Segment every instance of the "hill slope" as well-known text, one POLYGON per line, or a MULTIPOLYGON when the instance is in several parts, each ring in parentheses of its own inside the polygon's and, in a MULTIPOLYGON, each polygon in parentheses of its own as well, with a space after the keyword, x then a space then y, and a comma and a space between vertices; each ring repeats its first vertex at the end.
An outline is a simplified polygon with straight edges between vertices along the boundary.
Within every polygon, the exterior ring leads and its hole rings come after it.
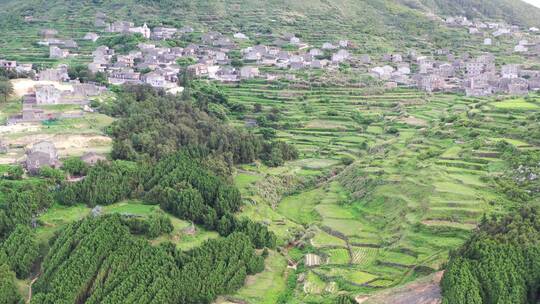
POLYGON ((540 10, 520 1, 502 0, 493 1, 463 0, 444 1, 438 0, 400 0, 396 1, 380 0, 271 0, 267 1, 255 0, 178 1, 168 0, 114 0, 110 1, 90 0, 79 1, 57 0, 52 1, 36 0, 0 0, 0 27, 7 29, 17 29, 26 16, 32 16, 39 21, 39 26, 49 26, 67 30, 67 34, 76 33, 77 29, 93 30, 93 18, 98 11, 107 13, 111 20, 125 19, 139 23, 146 22, 150 25, 168 24, 175 25, 191 25, 197 30, 216 30, 224 32, 241 31, 250 34, 258 33, 263 41, 266 34, 272 33, 277 34, 289 32, 300 35, 305 41, 316 44, 331 40, 347 38, 355 42, 367 52, 393 51, 412 46, 421 47, 446 47, 462 38, 455 30, 449 30, 436 21, 444 16, 462 14, 498 19, 503 18, 507 21, 524 25, 539 25, 540 10))
POLYGON ((535 26, 539 25, 540 9, 522 1, 510 0, 492 0, 488 1, 484 0, 403 0, 405 4, 420 3, 426 7, 433 9, 436 13, 446 15, 464 15, 471 19, 479 17, 493 19, 499 19, 504 20, 510 23, 525 26, 535 26))

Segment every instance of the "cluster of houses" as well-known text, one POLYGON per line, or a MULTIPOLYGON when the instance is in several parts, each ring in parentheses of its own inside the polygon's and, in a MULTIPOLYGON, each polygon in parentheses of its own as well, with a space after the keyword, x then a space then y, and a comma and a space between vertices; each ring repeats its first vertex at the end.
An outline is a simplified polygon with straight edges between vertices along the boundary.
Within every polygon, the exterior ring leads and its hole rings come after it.
MULTIPOLYGON (((108 73, 110 84, 139 83, 146 83, 156 87, 174 88, 180 68, 175 61, 181 58, 193 58, 196 62, 189 67, 189 71, 195 76, 208 78, 226 82, 232 82, 256 77, 269 76, 259 74, 258 66, 275 66, 281 68, 299 69, 306 68, 320 68, 341 63, 350 58, 351 54, 346 49, 352 45, 348 41, 344 40, 334 44, 328 42, 323 44, 322 49, 313 49, 306 51, 309 46, 293 34, 285 34, 275 40, 272 47, 257 45, 240 50, 246 66, 239 68, 231 65, 230 51, 237 50, 236 41, 246 41, 250 38, 242 33, 236 33, 229 37, 218 32, 209 32, 202 35, 200 44, 191 44, 184 48, 175 47, 171 48, 157 46, 150 43, 140 44, 138 49, 127 54, 115 55, 113 51, 101 45, 93 54, 93 61, 88 67, 94 73, 101 72, 108 73), (280 49, 286 45, 294 45, 302 52, 290 52, 280 49), (326 55, 327 59, 321 59, 326 55), (150 72, 146 74, 141 71, 150 72)), ((95 26, 101 28, 106 32, 123 33, 139 33, 145 38, 158 41, 178 37, 195 31, 190 27, 175 28, 161 26, 150 29, 146 24, 137 27, 133 22, 123 21, 108 22, 106 14, 98 13, 95 20, 95 26)), ((88 33, 85 37, 89 39, 98 39, 98 35, 94 33, 88 33)))
MULTIPOLYGON (((447 49, 437 50, 434 56, 425 56, 412 50, 404 54, 399 53, 385 54, 373 63, 371 57, 365 54, 355 54, 356 47, 347 40, 324 43, 318 47, 310 46, 295 35, 287 33, 279 36, 269 45, 255 44, 241 49, 238 45, 246 45, 251 38, 240 32, 228 36, 218 32, 208 32, 200 35, 200 43, 191 43, 184 47, 166 47, 158 41, 180 37, 195 30, 190 27, 176 28, 163 26, 151 28, 146 24, 137 27, 133 22, 123 21, 110 22, 105 14, 97 13, 94 24, 104 32, 131 34, 138 33, 150 41, 138 44, 135 50, 120 54, 105 45, 99 46, 92 52, 92 62, 87 65, 90 72, 105 74, 112 85, 135 84, 147 84, 175 94, 183 89, 177 85, 183 67, 179 63, 192 62, 187 67, 187 71, 196 77, 203 77, 223 82, 234 82, 255 78, 264 78, 271 81, 279 78, 294 79, 294 71, 310 69, 324 69, 335 70, 343 63, 350 63, 357 67, 362 67, 372 76, 384 82, 386 88, 394 88, 399 85, 413 87, 430 92, 438 91, 463 92, 470 96, 483 96, 500 93, 506 93, 514 95, 526 94, 531 90, 539 90, 540 76, 536 71, 523 69, 517 65, 505 65, 496 69, 494 55, 487 53, 472 59, 468 54, 454 55, 447 49)), ((25 104, 21 121, 42 119, 48 115, 40 112, 35 105, 69 103, 84 104, 88 97, 98 94, 104 89, 93 85, 74 84, 74 91, 62 92, 52 86, 41 86, 25 97, 25 104)), ((532 56, 540 56, 540 43, 530 42, 521 34, 519 26, 510 26, 503 23, 471 21, 464 17, 448 17, 445 21, 447 26, 467 28, 471 35, 485 35, 484 44, 492 44, 494 38, 508 35, 521 38, 513 51, 532 56)), ((79 47, 75 41, 55 38, 59 33, 53 29, 45 29, 40 32, 42 39, 39 43, 50 47, 50 58, 64 58, 70 55, 69 50, 79 47)), ((69 81, 65 66, 38 72, 37 79, 64 82, 69 81)), ((31 65, 19 65, 15 62, 0 60, 0 66, 12 69, 31 70, 31 65)), ((82 39, 95 42, 100 38, 99 34, 90 32, 82 39)), ((528 29, 534 39, 537 28, 528 29)))
MULTIPOLYGON (((249 40, 248 36, 242 33, 236 33, 230 37, 218 32, 203 33, 200 44, 192 43, 183 48, 179 47, 162 47, 153 43, 140 43, 137 50, 132 51, 127 54, 115 54, 115 51, 105 46, 99 46, 93 53, 93 61, 87 66, 92 73, 106 73, 109 79, 109 83, 117 85, 128 83, 138 84, 143 83, 170 90, 178 89, 176 85, 181 68, 177 64, 177 60, 183 58, 190 58, 195 62, 188 67, 188 71, 197 77, 205 77, 225 82, 233 82, 252 78, 265 76, 271 78, 278 77, 273 75, 262 75, 259 71, 259 66, 274 66, 279 68, 295 70, 307 68, 317 68, 334 67, 351 58, 351 53, 347 49, 352 46, 349 41, 344 40, 334 44, 328 42, 323 44, 321 48, 314 48, 307 50, 309 46, 293 34, 286 34, 275 41, 274 46, 256 45, 239 50, 236 42, 249 40), (241 58, 234 58, 242 61, 242 66, 232 65, 231 50, 240 51, 241 58), (293 52, 281 49, 285 45, 295 45, 299 51, 293 52)), ((124 21, 106 22, 106 16, 99 13, 96 17, 96 26, 104 27, 106 32, 125 33, 138 33, 148 39, 157 40, 163 40, 193 32, 193 28, 187 27, 179 29, 168 27, 156 27, 151 29, 145 24, 138 27, 131 22, 124 21)), ((95 38, 96 33, 87 33, 88 38, 95 38)))
POLYGON ((383 56, 382 61, 388 64, 370 69, 370 75, 386 82, 387 87, 391 88, 399 85, 415 87, 428 92, 441 91, 459 93, 464 93, 468 96, 485 96, 496 94, 524 95, 531 91, 540 90, 540 71, 522 69, 520 65, 514 64, 502 65, 499 70, 495 64, 495 55, 488 53, 473 58, 466 54, 459 56, 452 55, 449 50, 438 50, 437 55, 446 55, 446 60, 436 60, 431 57, 419 55, 413 50, 406 55, 396 54, 388 54, 383 56))
POLYGON ((41 40, 36 43, 40 45, 49 47, 49 58, 54 59, 59 59, 66 58, 72 55, 71 52, 79 47, 78 43, 72 39, 62 39, 55 37, 58 35, 58 31, 54 29, 42 29, 40 32, 41 40))
MULTIPOLYGON (((469 34, 484 37, 483 44, 488 46, 493 44, 495 38, 502 38, 507 37, 512 38, 516 38, 520 41, 513 48, 513 53, 520 53, 526 55, 531 55, 536 56, 540 55, 540 43, 529 42, 527 39, 523 39, 524 33, 520 27, 516 25, 509 25, 505 23, 495 22, 470 21, 465 16, 446 17, 445 24, 451 27, 460 27, 468 30, 469 34)), ((540 29, 536 27, 532 27, 527 30, 527 34, 535 35, 540 34, 540 29)))
POLYGON ((182 57, 183 51, 179 48, 166 48, 158 47, 154 44, 142 43, 138 45, 138 49, 127 54, 116 54, 114 50, 104 46, 100 46, 92 53, 93 61, 88 65, 88 69, 93 73, 105 73, 108 77, 108 82, 113 85, 134 84, 148 84, 154 87, 162 88, 172 92, 181 90, 177 84, 178 78, 181 68, 176 62, 177 59, 182 57))

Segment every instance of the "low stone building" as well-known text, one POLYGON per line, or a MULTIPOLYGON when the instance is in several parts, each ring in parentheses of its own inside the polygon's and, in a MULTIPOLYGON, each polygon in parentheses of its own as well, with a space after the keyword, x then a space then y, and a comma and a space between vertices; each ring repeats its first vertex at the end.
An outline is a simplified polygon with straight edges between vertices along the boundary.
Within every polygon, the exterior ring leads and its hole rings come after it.
POLYGON ((53 168, 59 167, 60 163, 58 159, 58 155, 57 150, 53 143, 46 141, 40 141, 42 142, 35 143, 26 153, 25 167, 30 174, 37 174, 41 168, 45 166, 49 166, 53 168))
POLYGON ((240 69, 240 77, 243 79, 249 79, 254 78, 259 76, 259 69, 256 67, 245 66, 240 69))
POLYGON ((60 90, 58 89, 53 85, 38 85, 40 86, 35 86, 35 90, 36 102, 37 105, 45 105, 58 104, 60 103, 61 95, 62 95, 60 90))
POLYGON ((87 33, 83 38, 83 40, 92 41, 92 42, 96 42, 100 37, 98 34, 91 32, 87 33))
POLYGON ((42 81, 55 81, 60 82, 67 81, 69 80, 69 76, 67 71, 67 67, 66 65, 62 65, 57 68, 50 69, 44 70, 38 73, 38 79, 42 81))
POLYGON ((56 59, 60 59, 67 58, 69 55, 69 51, 67 50, 62 49, 56 46, 51 46, 49 50, 49 58, 56 59))

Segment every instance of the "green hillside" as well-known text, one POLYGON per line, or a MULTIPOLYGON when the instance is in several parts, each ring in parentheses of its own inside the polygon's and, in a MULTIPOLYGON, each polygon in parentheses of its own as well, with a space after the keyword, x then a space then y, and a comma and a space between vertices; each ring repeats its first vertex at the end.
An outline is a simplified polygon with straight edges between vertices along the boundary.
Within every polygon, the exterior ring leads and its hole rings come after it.
MULTIPOLYGON (((192 26, 197 30, 216 30, 224 32, 242 31, 251 34, 260 34, 258 39, 263 40, 271 33, 277 34, 291 32, 299 35, 307 42, 316 44, 337 39, 349 39, 357 43, 359 48, 368 52, 398 50, 405 47, 446 46, 462 38, 456 31, 447 29, 438 22, 440 18, 431 13, 432 8, 436 13, 456 15, 463 12, 456 8, 460 2, 426 0, 420 1, 405 0, 401 1, 373 0, 346 0, 328 1, 322 0, 304 1, 278 0, 262 1, 258 0, 182 1, 165 0, 161 1, 146 0, 80 1, 57 0, 53 1, 35 0, 13 1, 0 1, 0 13, 4 28, 12 28, 6 33, 17 33, 25 16, 33 16, 36 21, 29 26, 24 26, 27 35, 38 35, 29 29, 48 27, 58 28, 62 34, 68 36, 93 29, 93 18, 98 11, 107 13, 111 20, 125 19, 138 23, 147 22, 151 25, 167 24, 192 26)), ((505 3, 500 5, 483 3, 478 5, 472 2, 463 7, 471 7, 476 9, 462 11, 467 13, 478 11, 484 16, 497 18, 501 17, 524 24, 532 24, 540 20, 540 11, 525 4, 512 1, 497 1, 505 3)), ((12 47, 5 40, 2 47, 12 47)))

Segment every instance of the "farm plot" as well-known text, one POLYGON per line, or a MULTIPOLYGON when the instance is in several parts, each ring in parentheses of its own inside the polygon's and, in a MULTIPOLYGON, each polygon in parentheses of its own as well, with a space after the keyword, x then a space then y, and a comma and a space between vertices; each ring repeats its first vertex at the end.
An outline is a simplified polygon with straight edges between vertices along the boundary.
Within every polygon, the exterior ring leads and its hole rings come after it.
POLYGON ((276 212, 314 232, 309 244, 323 257, 329 257, 328 264, 312 268, 326 282, 334 280, 350 284, 349 288, 367 293, 406 282, 418 276, 412 267, 418 266, 435 271, 447 259, 448 251, 463 243, 484 214, 500 212, 512 204, 495 187, 491 179, 501 168, 503 160, 497 149, 497 143, 503 140, 521 149, 538 149, 531 142, 521 124, 540 110, 535 101, 515 100, 499 102, 488 99, 467 98, 447 94, 428 96, 411 90, 399 90, 389 93, 368 95, 362 88, 316 88, 302 89, 253 82, 240 85, 240 90, 230 87, 223 88, 232 99, 250 106, 261 104, 264 110, 237 118, 241 121, 248 116, 254 120, 274 108, 279 109, 281 118, 273 127, 278 128, 277 139, 294 144, 300 151, 300 160, 283 166, 294 175, 306 169, 327 170, 332 167, 340 170, 335 178, 284 198, 278 205, 276 212), (311 160, 335 162, 327 166, 305 167, 298 171, 290 168, 311 160), (250 90, 255 90, 257 98, 250 98, 250 90), (350 157, 346 165, 341 161, 345 157, 350 157), (347 250, 350 261, 345 260, 347 250))

